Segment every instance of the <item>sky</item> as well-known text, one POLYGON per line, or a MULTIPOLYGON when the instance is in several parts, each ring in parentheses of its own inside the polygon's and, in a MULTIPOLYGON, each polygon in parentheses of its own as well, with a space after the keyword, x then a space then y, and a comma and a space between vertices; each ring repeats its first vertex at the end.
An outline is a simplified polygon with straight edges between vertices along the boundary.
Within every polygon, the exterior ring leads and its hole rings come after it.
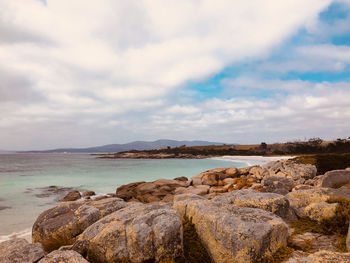
POLYGON ((180 140, 205 140, 230 143, 268 143, 301 140, 314 137, 326 139, 346 138, 350 136, 350 0, 252 0, 248 1, 230 0, 43 0, 0 0, 0 149, 16 150, 45 149, 64 147, 84 147, 141 140, 173 139, 180 140))

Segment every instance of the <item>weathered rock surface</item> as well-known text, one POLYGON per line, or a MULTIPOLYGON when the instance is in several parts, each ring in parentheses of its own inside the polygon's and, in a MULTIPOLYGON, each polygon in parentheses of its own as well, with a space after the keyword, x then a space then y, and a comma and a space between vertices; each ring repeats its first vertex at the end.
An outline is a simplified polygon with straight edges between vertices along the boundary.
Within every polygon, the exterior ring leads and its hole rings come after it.
POLYGON ((326 202, 331 196, 330 190, 323 188, 314 188, 316 189, 304 190, 299 190, 288 193, 286 196, 289 201, 290 205, 294 210, 298 217, 302 218, 307 217, 313 220, 317 220, 318 221, 322 218, 326 217, 330 217, 334 215, 337 205, 336 203, 330 204, 326 202))
POLYGON ((343 185, 350 183, 350 171, 344 170, 334 170, 332 171, 326 172, 322 178, 320 183, 321 187, 335 188, 339 188, 343 185))
POLYGON ((285 160, 281 161, 274 161, 262 166, 253 166, 242 168, 218 168, 206 171, 194 176, 189 181, 192 186, 207 185, 211 187, 209 193, 222 193, 235 190, 251 188, 260 191, 272 192, 285 195, 293 189, 297 185, 303 184, 307 180, 312 180, 316 175, 316 167, 312 165, 299 164, 289 160, 285 160), (219 187, 221 187, 228 184, 233 184, 225 189, 219 187))
POLYGON ((277 194, 260 192, 248 189, 243 190, 239 190, 234 192, 230 192, 212 199, 212 201, 218 202, 224 204, 244 207, 259 208, 273 213, 285 219, 292 220, 296 219, 294 214, 290 207, 288 199, 285 196, 277 194))
POLYGON ((282 263, 310 263, 310 259, 307 258, 309 254, 309 253, 301 251, 302 250, 295 250, 292 254, 290 258, 282 263))
POLYGON ((309 185, 299 185, 295 186, 292 190, 292 191, 303 190, 308 190, 313 189, 313 187, 309 185))
POLYGON ((230 168, 218 168, 206 171, 194 176, 190 179, 191 184, 195 186, 199 185, 218 186, 223 186, 225 180, 230 179, 236 178, 244 176, 245 177, 249 174, 249 170, 255 167, 243 168, 238 169, 234 167, 230 168))
POLYGON ((316 233, 315 233, 305 232, 307 233, 292 235, 288 240, 288 245, 296 249, 305 251, 306 252, 316 252, 322 250, 332 251, 336 251, 336 247, 334 245, 337 241, 337 240, 336 236, 332 235, 328 236, 316 233))
POLYGON ((185 187, 189 185, 187 181, 174 180, 166 179, 161 179, 153 182, 141 182, 133 183, 119 187, 116 191, 116 196, 123 199, 127 201, 132 200, 137 200, 141 202, 146 203, 160 201, 167 197, 167 201, 171 201, 169 199, 169 195, 174 195, 176 189, 180 187, 185 187))
POLYGON ((76 250, 92 262, 114 262, 123 258, 127 258, 134 262, 145 262, 148 260, 154 260, 157 262, 163 258, 174 259, 181 256, 183 252, 182 227, 181 219, 177 212, 171 209, 169 204, 151 203, 152 204, 130 203, 128 206, 105 217, 87 228, 79 238, 77 242, 73 245, 73 249, 76 250))
POLYGON ((301 251, 297 251, 293 252, 292 257, 288 259, 290 260, 284 261, 284 263, 349 263, 350 261, 350 253, 342 253, 322 250, 317 252, 313 254, 306 253, 301 251))
POLYGON ((52 252, 39 261, 38 263, 88 263, 88 261, 83 258, 80 254, 74 251, 70 250, 60 251, 57 250, 52 252))
POLYGON ((285 195, 293 189, 297 185, 303 184, 307 180, 312 180, 316 174, 316 167, 311 165, 298 164, 288 160, 272 162, 264 166, 253 166, 242 168, 220 168, 212 169, 191 177, 189 181, 186 177, 176 178, 173 180, 164 179, 151 182, 138 182, 124 185, 116 189, 116 196, 127 201, 139 201, 145 203, 159 201, 172 202, 174 195, 181 194, 192 193, 202 195, 211 198, 224 193, 242 189, 253 189, 259 191, 271 192, 285 195))
POLYGON ((136 182, 124 185, 121 186, 117 188, 116 192, 116 196, 125 200, 125 201, 129 201, 131 199, 136 195, 136 187, 146 182, 143 181, 141 182, 136 182))
POLYGON ((263 191, 268 192, 284 195, 288 194, 293 189, 295 185, 293 180, 289 178, 285 177, 275 176, 270 176, 263 179, 262 183, 263 187, 263 191))
POLYGON ((310 259, 312 260, 309 262, 316 263, 334 263, 338 262, 345 263, 349 263, 350 261, 350 253, 343 253, 327 251, 321 251, 317 252, 308 256, 309 260, 310 259))
POLYGON ((175 195, 180 194, 191 194, 204 195, 208 194, 210 187, 207 185, 195 185, 197 186, 181 187, 177 188, 174 193, 175 195))
POLYGON ((126 206, 126 202, 119 198, 108 198, 97 201, 85 201, 67 202, 43 212, 37 219, 33 226, 32 235, 33 242, 40 242, 46 251, 51 251, 60 247, 60 246, 72 244, 77 236, 83 232, 86 228, 98 220, 105 216, 126 206))
POLYGON ((180 177, 174 178, 174 180, 181 181, 188 181, 188 178, 184 176, 182 176, 180 177))
POLYGON ((90 197, 96 195, 94 191, 88 190, 87 190, 83 192, 81 196, 84 197, 90 197))
POLYGON ((64 202, 71 201, 75 201, 81 198, 81 195, 79 191, 75 190, 71 191, 60 200, 64 202))
POLYGON ((34 243, 32 244, 22 238, 17 238, 0 243, 0 263, 32 263, 36 262, 40 259, 46 255, 41 244, 39 243, 34 243))
POLYGON ((329 190, 330 195, 333 197, 339 197, 344 198, 348 200, 350 200, 350 193, 349 188, 345 187, 343 187, 336 189, 328 188, 329 190))
POLYGON ((189 217, 191 217, 200 238, 214 261, 215 262, 254 262, 267 256, 271 256, 282 246, 286 244, 288 234, 287 227, 283 220, 272 213, 259 209, 244 207, 236 207, 229 204, 206 200, 199 196, 191 195, 179 195, 174 198, 173 208, 177 210, 182 215, 186 214, 189 217))
POLYGON ((267 170, 269 174, 268 176, 276 176, 283 177, 291 179, 297 184, 303 184, 307 179, 311 179, 315 177, 316 175, 317 170, 315 166, 314 165, 306 164, 295 163, 294 161, 290 160, 281 160, 279 161, 274 161, 262 166, 262 168, 267 170))
MULTIPOLYGON (((46 251, 59 250, 45 257, 46 262, 87 262, 81 255, 91 262, 159 262, 165 259, 170 261, 183 256, 182 217, 186 216, 191 218, 199 237, 210 255, 213 262, 256 262, 274 254, 281 247, 287 244, 296 249, 292 257, 288 262, 347 262, 349 254, 340 254, 335 252, 336 237, 312 233, 296 234, 291 236, 293 229, 287 227, 285 221, 306 217, 317 221, 334 215, 338 204, 326 202, 330 197, 343 197, 350 200, 350 182, 348 177, 350 171, 344 170, 332 171, 316 177, 316 166, 299 164, 289 160, 272 162, 262 166, 254 166, 242 168, 218 168, 206 171, 190 178, 180 177, 173 180, 163 179, 152 182, 137 182, 122 186, 117 189, 116 195, 122 199, 105 196, 86 201, 67 202, 42 213, 33 226, 33 241, 41 241, 46 251), (72 249, 80 254, 73 253, 72 249)), ((73 200, 81 196, 78 191, 71 191, 64 200, 73 200)), ((82 196, 88 199, 94 192, 84 192, 82 196)), ((350 233, 348 233, 346 249, 350 250, 350 233)), ((51 186, 50 191, 56 188, 51 186)))

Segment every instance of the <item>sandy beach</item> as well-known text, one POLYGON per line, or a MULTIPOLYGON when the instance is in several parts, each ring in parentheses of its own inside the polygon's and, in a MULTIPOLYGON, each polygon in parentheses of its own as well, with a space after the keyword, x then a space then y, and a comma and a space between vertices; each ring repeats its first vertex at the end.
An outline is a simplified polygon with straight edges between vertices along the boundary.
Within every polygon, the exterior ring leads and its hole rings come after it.
POLYGON ((259 165, 273 161, 289 159, 294 158, 294 156, 223 156, 219 157, 214 157, 209 159, 220 160, 222 160, 240 162, 244 162, 248 164, 249 166, 252 165, 259 165))

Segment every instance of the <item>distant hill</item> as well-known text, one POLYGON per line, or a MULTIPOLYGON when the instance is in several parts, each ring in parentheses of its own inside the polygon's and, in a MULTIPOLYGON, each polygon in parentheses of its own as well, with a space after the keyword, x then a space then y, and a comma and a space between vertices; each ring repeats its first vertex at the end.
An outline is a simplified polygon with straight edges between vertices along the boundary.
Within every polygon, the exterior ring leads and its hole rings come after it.
POLYGON ((2 150, 0 148, 0 154, 7 154, 14 153, 12 151, 2 150))
POLYGON ((195 146, 218 145, 222 145, 225 143, 202 141, 183 141, 169 140, 161 139, 163 140, 151 141, 153 142, 145 141, 136 141, 124 144, 112 144, 101 146, 85 148, 64 148, 48 150, 38 151, 26 151, 24 152, 51 153, 61 153, 65 152, 72 153, 114 153, 133 150, 148 150, 166 148, 169 146, 172 147, 176 147, 184 145, 189 146, 195 146))

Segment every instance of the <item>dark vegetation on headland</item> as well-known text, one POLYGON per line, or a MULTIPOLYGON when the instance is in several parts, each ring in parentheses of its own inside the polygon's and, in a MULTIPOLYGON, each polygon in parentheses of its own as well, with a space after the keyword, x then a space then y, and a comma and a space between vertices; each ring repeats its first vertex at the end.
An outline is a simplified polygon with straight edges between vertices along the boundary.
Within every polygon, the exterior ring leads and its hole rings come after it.
POLYGON ((263 156, 278 155, 296 155, 315 154, 319 155, 324 154, 339 154, 350 153, 350 139, 338 139, 334 141, 324 141, 319 138, 313 138, 306 141, 300 141, 281 143, 267 144, 263 142, 261 144, 253 145, 220 145, 198 146, 188 146, 184 145, 179 147, 172 147, 168 146, 167 148, 148 150, 134 150, 110 154, 101 155, 101 158, 147 158, 147 154, 152 158, 158 155, 162 158, 202 158, 227 155, 236 156, 241 155, 246 156, 259 155, 263 156))
POLYGON ((322 154, 308 155, 300 156, 296 158, 296 161, 304 164, 311 164, 316 166, 317 170, 317 175, 321 175, 324 174, 329 171, 333 170, 344 169, 348 167, 350 167, 350 153, 336 154, 338 153, 330 153, 328 154, 322 154))

